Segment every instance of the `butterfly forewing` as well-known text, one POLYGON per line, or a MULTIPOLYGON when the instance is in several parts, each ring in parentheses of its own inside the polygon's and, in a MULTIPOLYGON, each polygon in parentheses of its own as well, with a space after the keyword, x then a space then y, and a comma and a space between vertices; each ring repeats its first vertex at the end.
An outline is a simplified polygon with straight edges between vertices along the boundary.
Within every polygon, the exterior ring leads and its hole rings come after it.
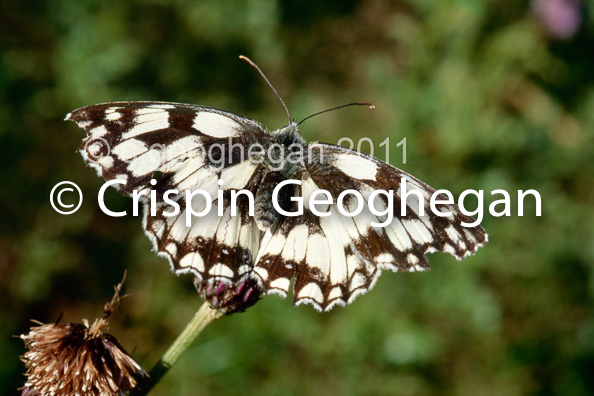
MULTIPOLYGON (((230 147, 233 143, 247 145, 249 139, 256 140, 260 138, 265 139, 269 133, 258 123, 235 114, 212 108, 165 102, 117 102, 90 106, 78 109, 69 114, 65 119, 74 121, 88 133, 81 145, 80 151, 85 161, 97 170, 98 174, 106 180, 121 179, 127 182, 116 187, 128 194, 147 185, 155 172, 172 175, 181 170, 190 171, 188 177, 194 176, 186 185, 190 186, 197 178, 191 169, 203 169, 203 173, 209 173, 203 168, 204 164, 211 169, 242 161, 245 158, 234 158, 232 153, 222 153, 220 147, 230 147), (186 161, 191 161, 191 165, 187 166, 186 161)), ((198 174, 202 177, 210 177, 208 174, 198 174)))

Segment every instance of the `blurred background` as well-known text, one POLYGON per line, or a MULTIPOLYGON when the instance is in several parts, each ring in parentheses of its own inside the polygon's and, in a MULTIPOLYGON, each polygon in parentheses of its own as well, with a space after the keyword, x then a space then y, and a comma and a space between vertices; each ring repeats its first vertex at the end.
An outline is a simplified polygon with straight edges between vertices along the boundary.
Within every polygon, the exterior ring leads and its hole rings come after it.
MULTIPOLYGON (((391 162, 437 188, 446 188, 457 194, 469 188, 487 190, 485 213, 493 189, 512 191, 512 217, 495 218, 486 213, 482 224, 491 236, 488 245, 460 264, 444 253, 429 256, 433 271, 422 274, 384 274, 373 290, 350 305, 321 315, 308 306, 293 307, 290 302, 270 295, 244 313, 223 318, 210 325, 154 391, 154 395, 235 394, 290 395, 547 394, 582 395, 594 393, 594 145, 594 17, 580 0, 400 1, 374 0, 312 1, 91 1, 5 1, 0 2, 0 301, 0 394, 12 394, 23 382, 23 341, 12 337, 29 331, 30 320, 79 322, 99 316, 126 268, 129 274, 124 290, 129 295, 110 319, 111 331, 147 370, 154 364, 201 304, 189 277, 175 277, 165 259, 157 258, 142 230, 140 217, 111 218, 99 210, 96 197, 102 182, 75 152, 85 132, 62 119, 74 108, 107 101, 158 100, 192 103, 221 108, 251 117, 274 129, 286 124, 286 113, 265 83, 238 55, 247 55, 260 65, 281 94, 298 120, 316 111, 354 101, 371 101, 377 109, 350 108, 315 117, 301 127, 305 139, 335 143, 340 137, 370 138, 377 144, 390 136, 391 162), (77 182, 86 198, 79 212, 69 216, 58 215, 49 204, 49 191, 62 180, 77 182), (538 189, 542 197, 542 217, 535 217, 533 200, 528 198, 524 217, 517 217, 516 190, 538 189), (407 137, 407 163, 402 165, 401 150, 394 145, 407 137)), ((113 191, 106 194, 109 208, 130 211, 132 201, 113 191)), ((376 155, 385 159, 384 150, 376 147, 376 155)))

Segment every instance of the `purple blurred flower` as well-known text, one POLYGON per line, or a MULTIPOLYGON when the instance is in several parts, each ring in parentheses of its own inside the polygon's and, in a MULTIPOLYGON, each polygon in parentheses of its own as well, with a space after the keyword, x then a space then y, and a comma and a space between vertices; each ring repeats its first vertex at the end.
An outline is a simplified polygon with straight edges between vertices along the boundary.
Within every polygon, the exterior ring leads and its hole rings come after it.
POLYGON ((532 0, 532 7, 540 22, 551 36, 558 39, 569 39, 576 33, 580 26, 581 22, 581 5, 579 0, 532 0))

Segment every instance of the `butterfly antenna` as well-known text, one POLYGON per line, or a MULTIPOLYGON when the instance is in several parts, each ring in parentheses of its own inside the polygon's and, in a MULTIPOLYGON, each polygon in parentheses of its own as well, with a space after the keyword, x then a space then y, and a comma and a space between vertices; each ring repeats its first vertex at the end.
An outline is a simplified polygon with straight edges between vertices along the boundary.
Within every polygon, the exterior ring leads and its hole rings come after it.
POLYGON ((299 122, 298 125, 300 125, 305 121, 315 116, 328 112, 347 107, 352 106, 367 106, 371 109, 375 109, 375 107, 373 104, 366 102, 352 102, 354 103, 350 103, 331 108, 321 111, 317 112, 306 117, 299 122))
POLYGON ((245 56, 241 55, 240 54, 239 58, 245 61, 255 68, 263 78, 269 86, 280 101, 282 104, 287 114, 289 123, 291 122, 291 117, 288 109, 285 103, 282 98, 279 94, 278 92, 262 71, 252 60, 245 56))

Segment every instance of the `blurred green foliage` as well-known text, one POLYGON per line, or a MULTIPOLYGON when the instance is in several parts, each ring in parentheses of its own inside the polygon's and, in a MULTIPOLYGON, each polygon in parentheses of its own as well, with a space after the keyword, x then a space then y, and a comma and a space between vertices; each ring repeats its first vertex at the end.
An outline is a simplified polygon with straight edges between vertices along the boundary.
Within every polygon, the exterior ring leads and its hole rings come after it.
MULTIPOLYGON (((95 198, 102 182, 75 151, 84 135, 75 125, 61 121, 67 112, 84 105, 117 100, 167 100, 219 107, 255 118, 274 130, 286 122, 282 107, 254 70, 236 57, 241 54, 252 57, 269 76, 297 118, 353 100, 371 100, 377 109, 353 108, 319 116, 303 125, 304 138, 334 143, 341 137, 371 137, 377 144, 389 136, 392 143, 391 162, 432 185, 458 193, 466 189, 538 190, 542 197, 543 217, 534 217, 534 205, 527 206, 525 215, 497 218, 485 214, 483 225, 491 235, 489 245, 461 263, 444 254, 430 256, 433 272, 422 274, 383 274, 375 289, 349 306, 321 315, 309 307, 292 307, 289 300, 268 297, 246 312, 213 322, 155 390, 155 395, 232 394, 398 394, 549 394, 582 395, 594 392, 594 210, 594 56, 594 20, 583 5, 578 32, 563 40, 554 39, 526 1, 502 0, 401 1, 373 0, 330 2, 300 1, 92 1, 7 1, 0 2, 0 174, 1 186, 0 259, 0 393, 12 394, 23 383, 22 340, 10 337, 27 331, 30 319, 75 321, 98 316, 124 269, 128 269, 127 297, 110 321, 112 334, 149 369, 201 304, 189 278, 172 275, 165 260, 155 257, 136 217, 110 218, 100 211, 95 198), (86 198, 80 211, 70 216, 61 216, 51 209, 48 196, 53 184, 68 179, 80 185, 86 198), (394 144, 407 136, 409 162, 403 165, 394 144)), ((131 208, 131 201, 110 190, 108 206, 119 210, 131 208)))

